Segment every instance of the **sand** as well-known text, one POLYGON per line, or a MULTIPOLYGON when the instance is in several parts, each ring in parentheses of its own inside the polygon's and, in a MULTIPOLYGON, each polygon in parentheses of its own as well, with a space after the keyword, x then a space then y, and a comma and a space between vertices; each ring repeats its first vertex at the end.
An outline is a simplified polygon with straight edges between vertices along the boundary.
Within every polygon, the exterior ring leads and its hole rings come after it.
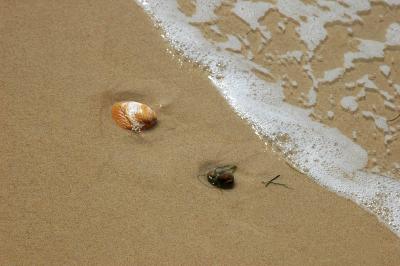
POLYGON ((400 260, 400 240, 372 216, 353 203, 321 188, 307 177, 293 170, 257 137, 247 123, 235 114, 208 80, 205 72, 186 62, 182 62, 166 52, 169 48, 144 12, 130 0, 70 2, 40 0, 19 2, 3 1, 0 5, 0 59, 0 97, 2 108, 0 115, 0 241, 0 264, 5 265, 51 264, 134 265, 182 264, 249 265, 397 265, 400 260), (118 128, 111 119, 110 110, 113 101, 133 99, 150 104, 159 114, 159 126, 140 135, 118 128), (236 187, 228 192, 211 188, 197 175, 216 163, 237 163, 236 187), (273 185, 264 188, 262 181, 278 174, 282 175, 278 182, 285 183, 290 189, 273 185))

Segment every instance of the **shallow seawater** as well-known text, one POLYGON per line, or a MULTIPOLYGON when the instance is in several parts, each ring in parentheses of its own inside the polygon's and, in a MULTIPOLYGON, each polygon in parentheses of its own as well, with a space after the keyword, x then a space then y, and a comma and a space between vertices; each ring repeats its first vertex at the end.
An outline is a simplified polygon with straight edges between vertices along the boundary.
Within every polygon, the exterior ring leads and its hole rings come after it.
POLYGON ((306 174, 324 187, 352 200, 367 210, 373 213, 400 237, 400 119, 390 121, 400 113, 400 0, 371 1, 367 0, 266 0, 262 1, 228 0, 136 0, 163 30, 165 38, 188 59, 209 69, 209 78, 238 114, 249 122, 257 133, 278 148, 281 154, 293 167, 306 174))

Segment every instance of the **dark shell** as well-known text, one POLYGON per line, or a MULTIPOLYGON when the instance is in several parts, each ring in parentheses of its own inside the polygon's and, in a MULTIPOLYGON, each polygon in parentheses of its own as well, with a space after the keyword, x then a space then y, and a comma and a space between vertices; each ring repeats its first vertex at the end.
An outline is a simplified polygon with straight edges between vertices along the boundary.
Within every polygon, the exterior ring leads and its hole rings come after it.
POLYGON ((207 178, 209 183, 219 188, 228 189, 233 187, 234 185, 234 177, 233 173, 236 169, 236 166, 232 165, 229 165, 225 166, 217 167, 207 173, 207 178))

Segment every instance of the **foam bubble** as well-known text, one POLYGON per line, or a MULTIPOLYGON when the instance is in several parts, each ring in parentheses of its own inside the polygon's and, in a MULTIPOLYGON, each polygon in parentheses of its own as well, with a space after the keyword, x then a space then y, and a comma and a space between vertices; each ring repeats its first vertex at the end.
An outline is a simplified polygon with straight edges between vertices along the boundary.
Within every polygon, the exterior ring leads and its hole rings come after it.
POLYGON ((391 70, 390 66, 386 65, 380 65, 380 67, 379 67, 382 74, 386 77, 388 77, 390 75, 391 71, 391 70))
POLYGON ((341 99, 341 105, 344 109, 349 111, 354 112, 358 109, 358 105, 357 100, 355 97, 351 96, 346 96, 341 99))
POLYGON ((343 68, 336 68, 324 72, 324 77, 318 81, 323 82, 332 82, 336 80, 342 76, 345 72, 345 69, 343 68))
POLYGON ((327 114, 328 117, 331 121, 333 119, 335 114, 334 113, 333 111, 328 111, 327 114))
POLYGON ((371 118, 374 120, 375 124, 376 127, 386 133, 390 132, 389 131, 389 127, 387 123, 387 119, 385 117, 377 115, 372 112, 368 111, 362 111, 362 115, 366 118, 371 118))
POLYGON ((396 94, 399 95, 400 95, 400 85, 399 84, 395 84, 393 85, 396 91, 396 94))
POLYGON ((386 35, 386 43, 389 45, 393 46, 400 45, 400 24, 398 23, 392 23, 387 30, 386 35))

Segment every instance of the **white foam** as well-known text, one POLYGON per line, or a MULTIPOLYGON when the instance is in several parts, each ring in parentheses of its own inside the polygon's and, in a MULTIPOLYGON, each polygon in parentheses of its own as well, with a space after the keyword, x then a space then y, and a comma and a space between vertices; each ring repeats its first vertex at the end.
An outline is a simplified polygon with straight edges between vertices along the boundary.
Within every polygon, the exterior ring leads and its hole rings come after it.
POLYGON ((352 132, 352 136, 353 140, 357 140, 357 131, 353 130, 352 132))
POLYGON ((391 71, 391 70, 390 66, 389 66, 385 64, 384 65, 380 65, 379 67, 382 74, 386 77, 388 77, 390 75, 391 71))
POLYGON ((400 95, 400 85, 399 84, 395 84, 393 85, 395 89, 397 95, 400 95))
POLYGON ((269 30, 264 26, 259 24, 258 20, 271 8, 272 8, 272 4, 260 2, 256 2, 240 1, 235 6, 233 9, 233 13, 234 13, 249 25, 252 30, 260 30, 265 39, 269 40, 271 38, 271 34, 269 30))
POLYGON ((394 96, 390 95, 391 94, 386 91, 381 89, 380 91, 379 89, 379 93, 385 100, 389 101, 393 101, 394 100, 394 96))
POLYGON ((391 94, 384 90, 377 87, 377 85, 371 80, 369 78, 368 73, 358 80, 357 81, 358 84, 363 85, 366 90, 374 92, 378 92, 386 101, 392 101, 394 100, 394 96, 391 95, 391 94))
POLYGON ((366 96, 366 92, 364 88, 362 88, 357 94, 356 96, 358 101, 359 100, 364 99, 366 96))
POLYGON ((332 82, 336 80, 341 77, 345 73, 345 69, 343 68, 336 68, 324 72, 324 77, 318 81, 323 82, 332 82))
POLYGON ((386 3, 390 5, 396 6, 400 5, 400 0, 385 0, 386 3))
POLYGON ((344 55, 344 67, 347 69, 352 69, 354 66, 354 62, 355 60, 366 59, 371 59, 382 58, 384 57, 384 53, 385 43, 379 42, 380 41, 367 40, 359 39, 360 43, 358 47, 359 51, 357 52, 349 52, 344 55))
POLYGON ((396 111, 397 107, 396 109, 396 105, 391 102, 390 102, 386 100, 384 102, 384 106, 389 109, 393 111, 396 111))
MULTIPOLYGON (((328 70, 324 72, 324 77, 318 80, 318 81, 322 83, 327 82, 333 82, 341 77, 349 70, 353 69, 355 66, 355 62, 361 60, 370 60, 375 59, 384 58, 384 51, 387 45, 396 43, 396 38, 400 38, 397 34, 400 34, 400 25, 395 23, 389 26, 387 30, 387 34, 386 38, 391 39, 385 43, 377 41, 371 40, 358 39, 359 43, 357 52, 348 52, 344 54, 344 62, 343 67, 340 67, 333 69, 328 70), (399 26, 399 29, 396 27, 399 26)), ((381 65, 380 68, 381 71, 387 78, 390 74, 391 70, 388 65, 381 65)), ((366 86, 368 89, 368 84, 374 83, 371 81, 366 81, 367 85, 366 86)), ((312 72, 312 69, 308 71, 312 72)), ((365 77, 368 79, 368 76, 365 77)), ((315 85, 318 87, 318 84, 315 85)))
POLYGON ((278 22, 278 24, 277 24, 279 29, 283 32, 285 32, 286 28, 286 27, 285 23, 281 21, 282 22, 278 22))
POLYGON ((387 119, 385 117, 377 115, 372 112, 368 111, 362 111, 362 115, 366 118, 371 118, 374 120, 375 124, 376 127, 381 130, 385 133, 388 133, 389 131, 389 127, 387 123, 387 119))
POLYGON ((358 84, 363 85, 366 89, 371 90, 378 90, 378 88, 375 83, 371 80, 370 80, 368 75, 367 74, 365 75, 361 78, 358 80, 357 81, 358 84))
POLYGON ((217 24, 214 24, 210 26, 210 29, 219 35, 222 35, 222 33, 217 24))
MULTIPOLYGON (((165 36, 175 48, 192 60, 208 67, 210 74, 209 78, 238 114, 249 121, 257 133, 265 137, 280 147, 285 157, 292 165, 312 178, 321 185, 339 194, 352 200, 373 213, 400 237, 400 182, 386 176, 373 174, 366 171, 367 153, 364 149, 345 136, 338 130, 313 121, 309 116, 312 111, 293 106, 284 102, 284 95, 281 83, 269 83, 259 78, 252 70, 258 68, 256 64, 240 54, 228 52, 225 48, 238 49, 239 46, 233 37, 222 47, 205 39, 199 29, 189 23, 194 22, 213 22, 218 18, 213 11, 224 1, 220 0, 198 0, 195 14, 190 18, 180 12, 175 0, 136 0, 165 31, 165 36), (287 141, 282 141, 280 136, 286 136, 287 141)), ((369 0, 348 0, 338 1, 316 0, 319 6, 306 4, 299 0, 277 0, 275 4, 267 4, 269 8, 274 8, 285 16, 297 21, 298 25, 296 31, 308 48, 307 57, 311 58, 315 49, 328 36, 324 26, 330 22, 338 22, 351 23, 360 19, 358 12, 370 10, 371 5, 369 0)), ((354 60, 376 58, 382 58, 386 45, 393 45, 399 41, 397 36, 392 33, 398 29, 392 24, 387 31, 385 43, 368 40, 360 40, 359 52, 345 54, 345 69, 354 67, 354 60)), ((317 96, 315 89, 318 85, 310 64, 305 64, 303 68, 314 83, 308 94, 309 104, 315 104, 317 96)), ((266 4, 262 11, 254 11, 239 14, 252 27, 257 27, 258 20, 266 10, 266 4)), ((363 115, 374 120, 377 127, 386 133, 388 129, 386 119, 364 110, 363 115)), ((366 76, 359 80, 365 88, 379 91, 375 84, 366 76)), ((239 0, 233 5, 252 6, 257 2, 239 0)))
POLYGON ((349 36, 353 36, 353 29, 350 27, 348 27, 347 30, 349 36))
POLYGON ((400 45, 400 24, 398 23, 392 23, 387 30, 386 35, 386 43, 391 46, 395 46, 400 45))
MULTIPOLYGON (((215 0, 211 1, 205 0, 196 0, 196 6, 195 13, 190 19, 191 22, 206 22, 216 20, 218 17, 214 14, 214 10, 219 6, 220 6, 223 1, 224 0, 215 0)), ((147 1, 139 1, 144 5, 148 5, 147 1)), ((176 5, 176 2, 172 4, 176 5)), ((168 3, 171 4, 173 3, 168 3)))
POLYGON ((307 4, 299 0, 276 0, 276 7, 280 13, 295 20, 299 25, 296 29, 301 39, 307 46, 310 51, 314 51, 327 36, 327 33, 324 26, 329 22, 338 21, 346 23, 351 22, 356 20, 360 20, 360 18, 357 14, 357 12, 368 10, 370 8, 370 4, 368 0, 346 1, 347 8, 338 2, 322 0, 318 1, 319 6, 328 8, 326 9, 321 9, 320 7, 307 4), (301 20, 306 17, 306 21, 301 20))
POLYGON ((334 114, 335 115, 333 111, 327 111, 327 115, 330 120, 331 120, 334 118, 334 114))
POLYGON ((303 56, 303 52, 298 50, 294 50, 296 51, 290 51, 285 54, 280 56, 280 58, 291 59, 295 59, 298 63, 302 63, 301 62, 303 56))
POLYGON ((358 105, 357 100, 355 97, 351 96, 346 96, 341 99, 341 106, 346 110, 351 111, 349 112, 354 112, 358 109, 358 105))
POLYGON ((387 119, 385 117, 381 116, 375 115, 375 124, 377 128, 382 130, 382 131, 386 133, 389 132, 389 127, 387 123, 387 119))
POLYGON ((308 100, 306 105, 310 107, 315 105, 317 102, 317 93, 314 88, 311 88, 309 91, 307 97, 308 95, 308 100))
POLYGON ((355 82, 349 82, 345 83, 345 85, 346 89, 350 89, 348 90, 353 89, 354 89, 356 85, 355 82))
POLYGON ((393 138, 393 136, 388 134, 387 133, 384 137, 384 142, 386 145, 392 142, 393 138))
POLYGON ((238 37, 231 35, 227 35, 228 39, 227 41, 222 43, 217 43, 216 46, 222 49, 230 49, 234 51, 240 51, 241 47, 242 46, 240 41, 239 41, 238 37))

